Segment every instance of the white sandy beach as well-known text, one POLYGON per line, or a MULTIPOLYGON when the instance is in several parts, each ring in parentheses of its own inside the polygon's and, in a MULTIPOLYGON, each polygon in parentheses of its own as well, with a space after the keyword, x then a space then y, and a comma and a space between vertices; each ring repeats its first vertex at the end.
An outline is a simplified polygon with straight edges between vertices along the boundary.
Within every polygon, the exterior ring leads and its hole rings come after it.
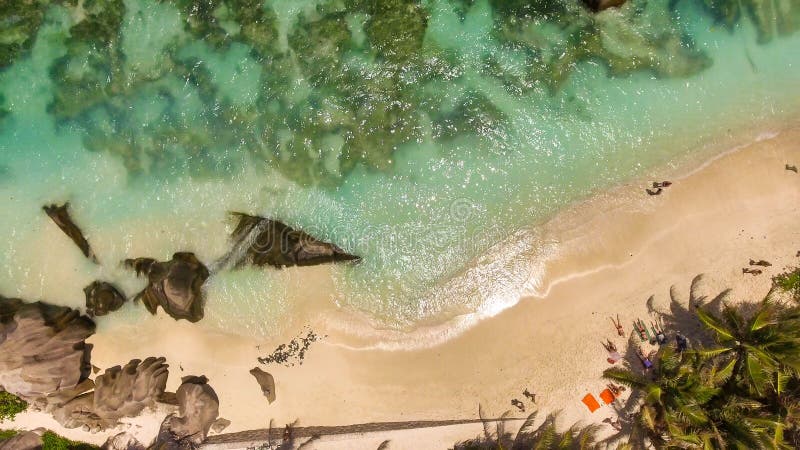
MULTIPOLYGON (((676 183, 659 196, 649 197, 644 192, 644 181, 625 185, 569 208, 538 229, 544 241, 557 243, 559 254, 547 263, 544 277, 534 295, 438 346, 406 351, 358 350, 367 342, 337 324, 351 323, 353 331, 365 326, 359 318, 338 309, 329 301, 330 280, 323 267, 313 281, 294 284, 308 314, 285 324, 285 334, 268 342, 211 332, 205 328, 160 314, 135 327, 103 328, 89 340, 93 345, 92 364, 104 368, 149 356, 165 356, 170 366, 169 389, 175 389, 184 375, 206 375, 220 398, 220 415, 233 423, 224 432, 265 428, 272 418, 278 426, 299 419, 299 425, 340 425, 386 421, 465 419, 478 417, 478 404, 495 417, 512 408, 509 402, 527 388, 538 394, 536 407, 543 413, 561 410, 564 422, 599 422, 613 413, 606 406, 592 415, 579 400, 587 393, 597 394, 606 386, 600 375, 609 365, 599 341, 610 338, 623 348, 627 340, 617 337, 608 316, 618 314, 627 333, 634 318, 649 320, 646 300, 654 294, 656 307, 666 311, 672 286, 685 303, 692 278, 704 272, 702 293, 712 296, 730 286, 735 300, 760 300, 769 288, 771 276, 800 261, 800 175, 784 170, 784 163, 800 164, 800 128, 795 128, 713 159, 709 164, 689 163, 660 176, 676 183), (256 359, 304 331, 304 324, 326 338, 313 344, 301 366, 270 365, 263 368, 276 377, 277 401, 269 406, 248 370, 259 365, 256 359), (769 260, 773 265, 757 276, 741 274, 750 258, 769 260)), ((13 425, 23 427, 45 426, 68 437, 101 444, 110 433, 94 435, 80 430, 65 430, 36 412, 21 414, 13 425)), ((429 431, 397 433, 397 442, 418 442, 417 448, 446 448, 453 443, 454 432, 439 434, 429 431)), ((132 420, 128 429, 144 441, 152 440, 164 413, 132 420)), ((375 448, 376 438, 345 440, 347 448, 375 448)), ((474 433, 480 428, 463 426, 464 433, 474 433)))

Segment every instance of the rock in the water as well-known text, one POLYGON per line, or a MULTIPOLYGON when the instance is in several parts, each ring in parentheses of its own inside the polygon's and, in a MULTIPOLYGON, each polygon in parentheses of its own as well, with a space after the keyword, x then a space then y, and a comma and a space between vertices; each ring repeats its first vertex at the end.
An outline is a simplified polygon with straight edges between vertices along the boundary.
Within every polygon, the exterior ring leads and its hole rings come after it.
POLYGON ((228 420, 223 418, 219 418, 211 425, 211 430, 216 433, 220 433, 232 423, 228 420))
POLYGON ((597 12, 613 7, 618 7, 624 4, 627 0, 583 0, 584 4, 592 10, 592 11, 597 12))
POLYGON ((212 425, 218 417, 219 400, 215 392, 207 383, 207 377, 188 376, 183 378, 181 385, 176 392, 180 409, 178 415, 173 414, 168 416, 162 423, 156 440, 150 449, 167 450, 178 449, 182 450, 195 449, 204 441, 212 425))
POLYGON ((32 431, 23 431, 6 440, 0 441, 0 450, 42 450, 43 446, 43 441, 40 435, 32 431))
POLYGON ((136 270, 137 274, 146 274, 149 281, 148 286, 136 296, 135 301, 142 300, 149 312, 155 314, 159 305, 171 316, 176 319, 185 319, 191 322, 196 322, 203 318, 203 295, 201 287, 209 275, 208 269, 197 259, 193 253, 181 252, 174 254, 172 260, 164 262, 159 262, 149 258, 125 259, 125 265, 136 270))
POLYGON ((117 310, 122 307, 126 300, 124 296, 116 287, 109 283, 101 281, 95 281, 84 289, 86 300, 86 305, 87 313, 90 317, 107 315, 109 313, 117 310))
POLYGON ((69 203, 67 202, 60 206, 54 204, 43 206, 43 209, 53 221, 79 248, 84 255, 95 263, 99 262, 98 261, 89 244, 79 227, 72 221, 68 211, 69 203))
POLYGON ((0 296, 0 385, 8 392, 27 399, 34 399, 47 396, 61 390, 73 389, 90 375, 89 359, 91 346, 85 343, 86 339, 95 332, 95 324, 91 319, 70 308, 46 304, 41 302, 27 303, 19 299, 10 299, 0 296))
POLYGON ((168 366, 163 358, 148 357, 143 361, 136 359, 132 360, 123 367, 117 366, 108 369, 96 378, 94 391, 76 397, 62 406, 50 409, 57 421, 67 428, 87 426, 91 429, 105 429, 117 425, 122 417, 136 417, 144 408, 154 406, 164 393, 168 375, 168 366))
POLYGON ((351 261, 359 261, 360 257, 350 254, 333 244, 320 241, 303 231, 294 229, 280 221, 239 213, 233 213, 234 217, 238 217, 239 221, 231 236, 235 243, 233 250, 216 265, 230 265, 241 267, 248 264, 259 266, 269 265, 278 268, 294 266, 306 266, 351 261))
POLYGON ((145 450, 145 447, 133 436, 126 432, 122 432, 114 436, 109 437, 105 443, 101 446, 101 450, 145 450))
POLYGON ((268 400, 270 404, 274 402, 276 398, 274 377, 270 374, 266 372, 259 368, 253 368, 250 372, 255 378, 261 388, 263 394, 268 400))

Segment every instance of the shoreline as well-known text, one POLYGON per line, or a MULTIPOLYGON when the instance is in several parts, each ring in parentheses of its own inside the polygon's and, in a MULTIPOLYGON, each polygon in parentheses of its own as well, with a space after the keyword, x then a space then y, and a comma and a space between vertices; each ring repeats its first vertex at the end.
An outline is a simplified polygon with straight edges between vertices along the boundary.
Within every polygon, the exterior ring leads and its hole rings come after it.
MULTIPOLYGON (((461 335, 482 321, 490 320, 495 316, 529 298, 545 298, 551 287, 567 279, 582 276, 600 267, 583 271, 553 275, 548 263, 565 258, 563 236, 570 234, 573 228, 578 228, 580 222, 590 221, 596 211, 634 208, 634 211, 651 209, 653 205, 643 191, 653 179, 667 179, 678 182, 694 175, 721 159, 746 149, 763 141, 777 138, 783 133, 799 132, 800 124, 794 120, 787 122, 775 122, 734 135, 729 133, 717 142, 708 141, 698 145, 699 149, 682 154, 675 160, 647 169, 642 175, 591 193, 587 197, 572 202, 559 209, 552 215, 522 230, 518 230, 492 248, 508 246, 509 242, 525 239, 536 240, 540 247, 535 255, 539 264, 534 265, 537 273, 529 278, 526 284, 528 288, 515 300, 509 301, 501 308, 490 312, 480 311, 463 314, 451 314, 440 320, 433 320, 431 324, 421 323, 409 329, 395 329, 382 326, 379 320, 357 310, 329 310, 337 318, 323 321, 326 326, 338 332, 340 337, 348 342, 338 344, 349 350, 410 351, 438 346, 461 335)), ((476 266, 476 261, 493 258, 483 254, 462 271, 467 272, 476 266)))
MULTIPOLYGON (((220 398, 220 416, 233 422, 223 433, 264 428, 272 417, 281 425, 299 418, 302 425, 330 426, 369 422, 476 418, 479 402, 492 417, 510 409, 509 401, 527 387, 536 392, 540 414, 561 409, 563 423, 601 421, 605 413, 589 414, 578 400, 586 393, 602 391, 601 371, 608 366, 599 340, 616 337, 607 315, 618 313, 627 332, 634 317, 647 317, 646 299, 652 294, 662 309, 673 287, 684 300, 693 277, 704 272, 703 293, 713 295, 729 286, 736 295, 759 299, 766 291, 770 275, 800 260, 793 255, 800 249, 800 176, 782 169, 785 162, 800 162, 800 128, 794 126, 776 136, 722 152, 693 167, 677 162, 666 177, 677 182, 660 196, 647 197, 639 183, 655 171, 572 205, 538 228, 542 241, 559 241, 558 255, 546 262, 546 275, 538 295, 528 295, 511 307, 481 321, 443 343, 431 347, 393 351, 353 348, 359 341, 330 325, 334 320, 347 319, 349 314, 329 305, 318 311, 312 298, 303 306, 316 312, 308 326, 327 337, 311 346, 303 366, 287 367, 272 365, 263 368, 276 377, 278 400, 269 406, 248 370, 259 365, 255 359, 299 332, 299 327, 288 326, 280 339, 260 340, 212 332, 207 328, 159 315, 132 325, 99 330, 90 340, 94 365, 104 368, 147 356, 165 356, 171 367, 167 390, 173 390, 185 374, 206 375, 220 398), (771 270, 759 277, 743 276, 740 271, 750 257, 773 261, 771 270)), ((131 430, 145 441, 153 437, 162 416, 149 421, 146 414, 131 421, 131 430)), ((111 432, 98 435, 55 427, 54 431, 73 439, 102 443, 111 432)), ((24 413, 13 424, 28 427, 36 424, 35 413, 24 413)), ((427 441, 436 449, 451 443, 427 441)), ((313 290, 325 292, 324 283, 313 290)))

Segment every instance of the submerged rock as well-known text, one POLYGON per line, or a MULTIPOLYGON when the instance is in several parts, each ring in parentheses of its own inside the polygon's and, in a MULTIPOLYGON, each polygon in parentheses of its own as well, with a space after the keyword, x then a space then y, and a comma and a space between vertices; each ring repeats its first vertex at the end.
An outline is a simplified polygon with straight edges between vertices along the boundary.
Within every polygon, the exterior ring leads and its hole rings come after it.
POLYGON ((124 296, 116 287, 109 283, 100 281, 95 281, 83 289, 86 297, 86 305, 87 313, 90 317, 107 315, 109 313, 117 310, 122 307, 126 300, 124 296))
POLYGON ((171 261, 161 262, 148 258, 125 259, 125 265, 135 270, 138 275, 144 274, 148 277, 149 283, 147 287, 135 297, 135 301, 142 300, 145 306, 152 314, 156 314, 159 305, 171 316, 176 319, 185 319, 191 322, 196 322, 203 318, 203 295, 201 287, 209 275, 208 269, 197 259, 193 253, 181 252, 174 254, 171 261))
POLYGON ((91 371, 89 361, 91 346, 84 341, 95 332, 95 324, 91 319, 70 308, 46 304, 41 302, 27 303, 19 299, 11 299, 0 296, 0 386, 10 393, 28 399, 34 399, 44 397, 60 391, 72 389, 88 378, 91 371))
POLYGON ((96 264, 98 261, 89 244, 79 227, 72 221, 68 211, 69 203, 67 202, 60 206, 53 204, 42 208, 53 221, 79 248, 84 255, 96 264))
POLYGON ((239 213, 232 214, 240 220, 231 236, 235 243, 234 248, 217 265, 232 265, 237 268, 248 264, 259 266, 269 265, 278 268, 294 266, 306 266, 351 261, 359 261, 361 257, 349 254, 334 244, 320 241, 301 230, 296 230, 280 221, 239 213))
POLYGON ((158 450, 187 449, 195 449, 204 441, 209 431, 219 415, 219 401, 215 392, 207 383, 207 377, 188 376, 183 378, 181 385, 176 392, 179 403, 179 413, 169 415, 162 423, 155 443, 149 448, 158 450))
POLYGON ((168 370, 164 357, 159 358, 149 357, 143 361, 136 359, 132 360, 123 367, 117 366, 108 369, 96 378, 94 391, 82 394, 65 403, 63 406, 53 405, 49 408, 57 421, 67 428, 87 427, 92 430, 102 430, 119 424, 119 419, 126 417, 134 417, 147 407, 153 407, 165 392, 168 370))
POLYGON ((792 34, 800 28, 800 3, 795 1, 775 2, 767 0, 748 0, 736 1, 714 0, 704 0, 703 4, 714 17, 716 21, 733 31, 738 23, 746 17, 751 21, 757 32, 759 45, 772 41, 776 36, 784 36, 792 34))
POLYGON ((593 11, 598 12, 613 7, 617 7, 623 5, 627 0, 583 0, 583 3, 593 11))
POLYGON ((263 394, 271 405, 276 399, 275 384, 273 376, 259 368, 253 368, 248 372, 253 375, 261 388, 263 394))

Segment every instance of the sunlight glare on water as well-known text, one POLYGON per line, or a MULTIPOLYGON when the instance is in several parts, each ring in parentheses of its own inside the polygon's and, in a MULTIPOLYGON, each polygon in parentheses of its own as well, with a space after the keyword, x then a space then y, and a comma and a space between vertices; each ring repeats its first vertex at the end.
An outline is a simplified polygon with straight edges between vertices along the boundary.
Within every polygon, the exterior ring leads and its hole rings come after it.
MULTIPOLYGON (((191 251, 208 264, 228 250, 229 211, 240 211, 279 219, 363 257, 362 264, 331 269, 335 290, 327 301, 366 313, 385 328, 404 329, 472 311, 491 316, 509 305, 538 278, 554 244, 539 242, 534 227, 573 201, 686 155, 692 149, 729 131, 793 117, 800 103, 793 93, 800 84, 800 36, 790 30, 767 36, 745 17, 727 27, 697 2, 648 2, 640 0, 595 15, 573 1, 554 11, 518 11, 502 2, 479 0, 388 1, 377 6, 364 2, 266 0, 259 8, 243 11, 236 1, 219 1, 213 10, 189 7, 186 1, 126 0, 88 11, 58 5, 44 6, 44 21, 33 29, 29 48, 0 70, 0 192, 3 199, 0 293, 80 307, 83 286, 101 276, 134 293, 143 283, 117 266, 121 259, 144 256, 167 260, 175 251, 191 251), (39 210, 42 204, 67 201, 104 265, 98 268, 86 262, 39 210), (102 17, 106 27, 82 27, 91 17, 102 17)), ((216 276, 208 284, 207 326, 254 334, 268 334, 301 296, 280 272, 250 269, 216 276)), ((133 311, 118 320, 137 320, 133 311)))

